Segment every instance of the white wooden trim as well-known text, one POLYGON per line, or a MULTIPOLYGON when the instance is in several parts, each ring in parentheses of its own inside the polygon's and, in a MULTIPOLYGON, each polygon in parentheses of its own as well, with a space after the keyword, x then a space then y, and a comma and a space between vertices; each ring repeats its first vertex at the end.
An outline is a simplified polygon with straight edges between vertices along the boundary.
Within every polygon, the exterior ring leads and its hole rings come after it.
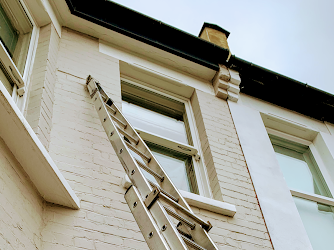
POLYGON ((288 134, 271 128, 266 127, 268 134, 274 135, 284 139, 298 143, 306 146, 310 146, 312 143, 312 142, 295 136, 293 135, 288 134))
POLYGON ((6 70, 15 84, 20 88, 24 87, 24 81, 21 74, 14 63, 7 51, 1 41, 0 44, 0 55, 1 61, 6 70))
POLYGON ((153 76, 169 82, 177 86, 181 86, 183 85, 182 80, 176 78, 166 74, 164 74, 160 72, 150 68, 144 66, 137 63, 129 63, 127 64, 139 71, 141 71, 146 74, 148 75, 152 75, 153 76))
POLYGON ((194 116, 189 99, 175 94, 165 90, 156 87, 141 81, 135 80, 127 77, 121 76, 121 80, 132 84, 139 87, 144 88, 151 91, 183 103, 185 107, 185 111, 187 115, 187 120, 190 131, 192 138, 193 144, 193 148, 197 150, 196 157, 193 157, 193 165, 197 182, 197 185, 199 190, 199 194, 207 197, 212 198, 212 193, 208 176, 208 174, 203 162, 203 153, 201 149, 200 144, 199 134, 196 127, 195 117, 194 116))
MULTIPOLYGON (((201 195, 209 198, 213 198, 209 177, 207 172, 207 168, 204 165, 204 161, 202 160, 193 160, 194 164, 193 164, 195 171, 196 178, 199 190, 199 194, 201 194, 201 195)), ((197 155, 201 158, 199 159, 204 159, 202 150, 201 146, 200 137, 197 128, 194 114, 189 100, 188 99, 186 103, 185 101, 185 107, 187 115, 189 128, 192 136, 193 145, 198 151, 197 155)))
POLYGON ((121 75, 121 81, 124 81, 129 83, 135 86, 143 88, 151 91, 164 96, 175 100, 180 102, 185 103, 189 101, 190 100, 186 98, 170 92, 166 90, 158 88, 158 87, 152 85, 139 80, 133 79, 129 77, 121 75))
POLYGON ((202 196, 188 192, 187 191, 179 190, 181 194, 185 199, 189 205, 193 206, 213 212, 224 215, 228 216, 233 217, 237 211, 235 205, 230 204, 225 202, 218 201, 213 199, 202 196))
POLYGON ((329 198, 324 196, 319 196, 321 195, 307 193, 301 192, 294 190, 291 189, 290 191, 293 196, 305 199, 312 201, 318 202, 326 205, 333 206, 334 206, 334 200, 333 198, 329 198))
MULTIPOLYGON (((34 61, 36 54, 38 44, 39 34, 40 28, 36 26, 33 26, 32 34, 30 43, 24 71, 24 75, 23 77, 25 84, 25 91, 27 92, 29 91, 30 79, 33 69, 34 61)), ((27 103, 28 94, 24 94, 26 95, 21 96, 21 99, 17 94, 15 100, 20 110, 24 113, 25 108, 27 103)))
MULTIPOLYGON (((23 93, 28 92, 31 73, 32 73, 33 65, 34 60, 37 48, 39 33, 39 29, 36 24, 35 20, 30 13, 24 0, 18 0, 21 4, 31 23, 33 27, 29 43, 29 47, 24 69, 23 75, 19 72, 16 66, 6 51, 7 57, 2 51, 0 56, 1 60, 7 62, 5 63, 13 69, 14 73, 19 79, 19 81, 14 81, 17 85, 14 85, 12 97, 21 111, 23 113, 26 104, 27 98, 27 94, 23 93), (22 84, 19 83, 20 80, 22 84)), ((2 43, 0 47, 3 47, 2 43)), ((6 68, 8 72, 8 68, 6 67, 6 68)), ((9 72, 11 74, 13 73, 9 72)))
MULTIPOLYGON (((328 171, 327 167, 331 168, 333 166, 326 166, 322 159, 322 158, 319 153, 320 149, 317 148, 315 144, 312 143, 309 147, 313 156, 324 179, 325 183, 327 186, 332 196, 333 194, 334 196, 334 184, 330 175, 328 171)), ((318 136, 320 136, 319 134, 318 136)))
POLYGON ((153 143, 157 144, 187 155, 193 156, 197 156, 197 149, 190 145, 185 144, 171 140, 167 138, 142 130, 136 128, 136 130, 143 140, 146 140, 153 143))

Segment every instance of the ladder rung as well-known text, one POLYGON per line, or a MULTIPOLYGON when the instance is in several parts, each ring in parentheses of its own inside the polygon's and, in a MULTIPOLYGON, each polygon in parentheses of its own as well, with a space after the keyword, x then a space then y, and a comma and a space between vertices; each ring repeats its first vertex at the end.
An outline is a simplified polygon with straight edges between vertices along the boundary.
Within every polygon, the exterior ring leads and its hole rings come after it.
POLYGON ((123 126, 124 128, 124 130, 127 126, 125 123, 120 120, 115 116, 113 114, 109 113, 112 119, 113 119, 123 126))
POLYGON ((118 112, 110 106, 106 104, 105 105, 107 108, 108 109, 112 111, 113 112, 113 116, 114 115, 118 112))
POLYGON ((101 96, 102 98, 105 103, 108 99, 108 98, 103 92, 102 94, 100 90, 101 96))
POLYGON ((198 223, 207 231, 209 231, 212 227, 212 225, 211 224, 204 221, 202 219, 195 215, 191 212, 179 204, 175 202, 175 201, 171 199, 163 193, 161 191, 161 193, 159 196, 162 198, 175 208, 179 210, 191 218, 198 223))
POLYGON ((121 128, 119 127, 116 128, 119 130, 120 134, 121 133, 137 145, 139 142, 138 138, 137 140, 132 136, 121 128))
POLYGON ((181 234, 180 235, 182 239, 183 239, 186 244, 194 249, 202 250, 206 250, 206 249, 202 247, 193 241, 189 239, 185 236, 181 234))
POLYGON ((195 224, 184 218, 176 213, 170 209, 168 207, 164 206, 165 209, 168 214, 181 222, 182 222, 192 229, 192 230, 195 229, 195 224))
POLYGON ((168 197, 172 200, 177 203, 178 201, 179 200, 164 190, 159 187, 158 185, 147 179, 147 180, 151 186, 156 188, 162 193, 168 197))
POLYGON ((133 151, 139 155, 143 158, 148 162, 150 162, 151 158, 146 155, 140 151, 134 146, 130 143, 126 141, 125 140, 126 145, 133 151))
POLYGON ((140 160, 135 159, 138 165, 146 171, 152 175, 157 178, 158 178, 162 183, 164 179, 164 177, 158 174, 154 171, 148 167, 144 164, 139 161, 140 160))
POLYGON ((189 234, 185 232, 178 228, 177 227, 178 232, 182 235, 191 240, 192 240, 192 236, 189 234))

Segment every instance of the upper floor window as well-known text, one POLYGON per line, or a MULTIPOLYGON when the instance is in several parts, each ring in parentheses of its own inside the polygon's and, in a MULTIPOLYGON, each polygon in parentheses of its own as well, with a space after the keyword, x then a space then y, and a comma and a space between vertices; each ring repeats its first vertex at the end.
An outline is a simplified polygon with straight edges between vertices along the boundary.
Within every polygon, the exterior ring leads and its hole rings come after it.
POLYGON ((24 8, 19 0, 1 0, 0 3, 0 57, 1 61, 0 66, 0 80, 4 85, 10 94, 12 94, 15 85, 21 88, 24 84, 23 80, 27 62, 32 34, 33 32, 33 25, 24 8))
POLYGON ((302 145, 294 142, 284 140, 275 136, 270 136, 276 155, 278 161, 288 186, 290 189, 297 208, 314 250, 328 249, 328 247, 334 244, 333 234, 334 236, 334 207, 330 205, 332 196, 318 165, 312 153, 311 146, 302 145))
MULTIPOLYGON (((163 93, 132 83, 122 81, 122 110, 124 114, 129 121, 136 129, 147 144, 155 157, 167 173, 178 189, 195 193, 200 193, 197 177, 201 178, 195 169, 199 167, 199 157, 197 145, 193 143, 193 129, 191 123, 188 118, 189 114, 189 109, 187 101, 182 100, 165 95, 163 93)), ((149 174, 145 174, 150 181, 155 181, 149 174)))

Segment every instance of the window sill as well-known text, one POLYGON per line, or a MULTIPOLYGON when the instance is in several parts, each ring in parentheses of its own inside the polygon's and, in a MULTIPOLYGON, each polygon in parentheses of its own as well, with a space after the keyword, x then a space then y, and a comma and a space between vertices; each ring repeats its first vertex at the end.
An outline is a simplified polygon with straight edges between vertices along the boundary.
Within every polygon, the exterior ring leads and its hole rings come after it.
POLYGON ((80 209, 80 202, 76 195, 60 172, 48 153, 22 114, 1 82, 0 83, 0 135, 23 168, 28 175, 42 197, 48 202, 57 204, 76 209, 80 209))
MULTIPOLYGON (((195 194, 188 192, 180 190, 181 194, 185 199, 189 205, 197 207, 201 209, 203 209, 223 215, 232 217, 234 216, 236 212, 236 208, 234 205, 209 198, 195 194)), ((127 175, 125 175, 122 181, 122 186, 127 189, 128 188, 132 185, 131 181, 127 175)))
POLYGON ((185 198, 189 205, 193 206, 213 212, 227 216, 233 217, 234 216, 236 212, 236 208, 234 205, 224 202, 219 201, 209 198, 195 194, 181 190, 180 189, 181 195, 185 198))

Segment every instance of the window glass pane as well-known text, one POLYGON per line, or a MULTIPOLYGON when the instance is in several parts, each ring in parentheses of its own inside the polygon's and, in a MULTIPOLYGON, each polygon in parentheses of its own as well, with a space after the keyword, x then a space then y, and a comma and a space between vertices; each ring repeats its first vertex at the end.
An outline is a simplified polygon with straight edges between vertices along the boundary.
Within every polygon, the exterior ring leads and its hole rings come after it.
POLYGON ((0 38, 2 42, 8 51, 11 56, 14 54, 15 49, 18 39, 18 34, 15 29, 12 25, 7 15, 1 5, 0 6, 0 38))
POLYGON ((313 177, 311 172, 306 162, 300 159, 278 153, 276 151, 276 156, 283 173, 285 179, 290 189, 311 193, 315 193, 314 190, 314 186, 313 177))
POLYGON ((330 206, 319 204, 315 202, 306 200, 299 198, 294 197, 294 200, 308 235, 314 250, 321 250, 333 248, 330 246, 334 246, 334 215, 330 206))
POLYGON ((124 114, 131 124, 136 128, 142 130, 176 141, 186 144, 188 144, 186 129, 184 121, 178 120, 176 119, 151 110, 128 102, 123 101, 122 106, 122 110, 124 114))
POLYGON ((317 167, 313 164, 311 159, 309 149, 304 153, 297 152, 289 149, 278 146, 274 146, 276 156, 282 171, 285 179, 289 188, 294 190, 308 193, 321 195, 331 197, 331 196, 327 191, 327 189, 322 180, 322 177, 317 170, 317 167))
POLYGON ((178 189, 186 191, 191 192, 191 189, 187 174, 186 167, 187 169, 187 160, 185 159, 180 159, 172 157, 168 155, 152 151, 153 154, 158 161, 167 173, 167 174, 174 184, 178 189))
POLYGON ((2 43, 6 49, 19 71, 23 75, 27 57, 31 38, 32 31, 33 27, 31 23, 19 1, 15 0, 5 0, 5 4, 0 4, 0 38, 2 43))
MULTIPOLYGON (((197 188, 195 175, 192 164, 192 160, 190 156, 187 156, 179 153, 156 145, 151 143, 146 142, 150 149, 152 153, 156 159, 167 173, 167 174, 174 184, 178 189, 194 193, 198 193, 198 188, 197 188)), ((155 178, 144 170, 142 170, 146 178, 155 183, 156 182, 155 178)), ((144 164, 146 164, 141 157, 134 152, 130 151, 133 157, 138 160, 144 164)))

